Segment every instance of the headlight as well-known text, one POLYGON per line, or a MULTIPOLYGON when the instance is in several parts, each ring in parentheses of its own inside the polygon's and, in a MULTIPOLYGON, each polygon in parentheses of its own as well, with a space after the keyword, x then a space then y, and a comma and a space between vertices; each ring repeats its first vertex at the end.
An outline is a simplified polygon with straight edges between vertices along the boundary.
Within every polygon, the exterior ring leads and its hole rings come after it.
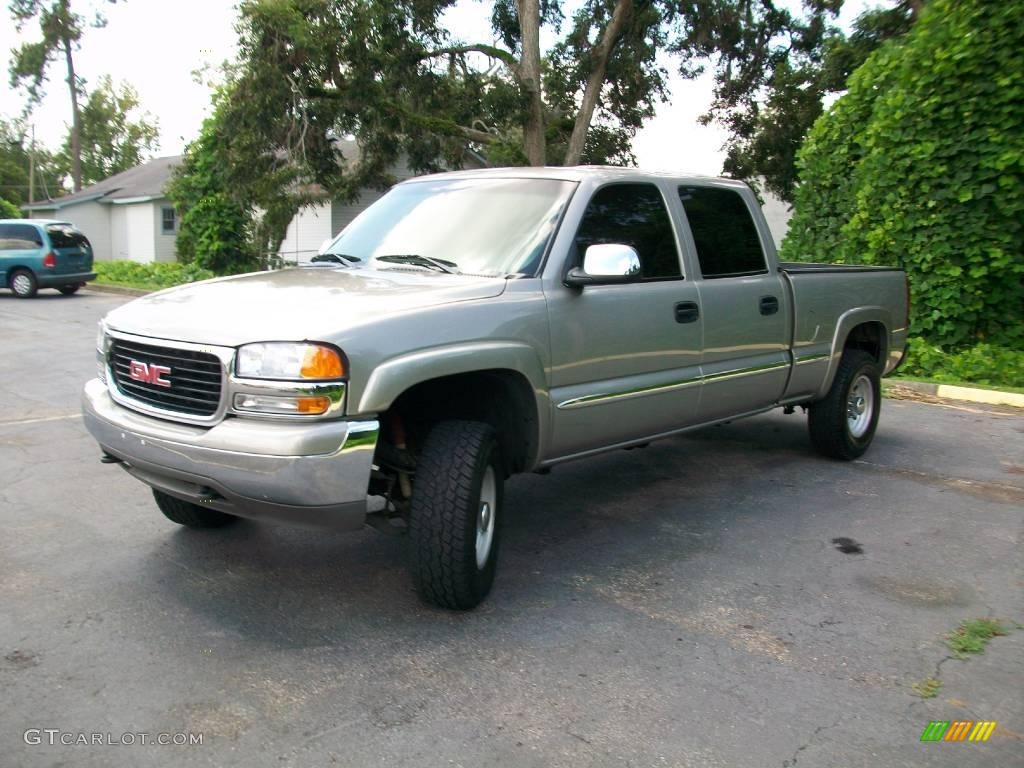
POLYGON ((98 324, 95 348, 96 346, 97 377, 106 384, 107 379, 106 372, 106 341, 105 324, 101 319, 98 324))
POLYGON ((344 378, 347 372, 342 354, 335 348, 322 344, 279 342, 268 342, 245 345, 239 348, 236 365, 237 376, 243 378, 286 380, 334 380, 344 378))

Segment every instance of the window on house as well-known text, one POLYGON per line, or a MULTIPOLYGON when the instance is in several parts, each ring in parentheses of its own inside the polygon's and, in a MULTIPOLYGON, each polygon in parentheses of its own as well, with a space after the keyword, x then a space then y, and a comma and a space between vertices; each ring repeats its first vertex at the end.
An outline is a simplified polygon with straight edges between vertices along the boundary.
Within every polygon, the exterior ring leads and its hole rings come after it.
POLYGON ((162 207, 162 234, 175 234, 177 227, 176 212, 174 208, 169 206, 162 207))
POLYGON ((679 187, 679 193, 694 241, 703 277, 707 279, 756 274, 767 272, 765 257, 754 221, 744 199, 734 190, 716 187, 679 187))
POLYGON ((595 193, 584 214, 575 239, 577 264, 582 264, 583 255, 590 245, 612 243, 629 245, 635 249, 639 257, 643 279, 677 279, 681 277, 680 261, 674 233, 662 195, 655 185, 629 183, 606 186, 595 193))

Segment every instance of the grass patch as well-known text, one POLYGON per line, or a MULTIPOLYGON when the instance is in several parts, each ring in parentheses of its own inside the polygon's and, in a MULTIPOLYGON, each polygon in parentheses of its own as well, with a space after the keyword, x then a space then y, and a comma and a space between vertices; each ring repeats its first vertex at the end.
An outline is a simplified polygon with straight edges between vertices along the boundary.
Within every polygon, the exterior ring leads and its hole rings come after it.
POLYGON ((973 619, 962 621, 959 627, 953 632, 946 636, 946 643, 957 658, 963 658, 969 654, 981 654, 993 637, 1007 635, 1008 629, 999 620, 991 619, 973 619))
POLYGON ((140 263, 129 261, 96 261, 93 267, 97 274, 96 283, 148 290, 157 290, 216 277, 214 273, 191 264, 167 263, 140 263))
POLYGON ((923 699, 928 699, 933 698, 937 695, 943 684, 941 680, 933 677, 929 677, 912 685, 913 690, 923 699))

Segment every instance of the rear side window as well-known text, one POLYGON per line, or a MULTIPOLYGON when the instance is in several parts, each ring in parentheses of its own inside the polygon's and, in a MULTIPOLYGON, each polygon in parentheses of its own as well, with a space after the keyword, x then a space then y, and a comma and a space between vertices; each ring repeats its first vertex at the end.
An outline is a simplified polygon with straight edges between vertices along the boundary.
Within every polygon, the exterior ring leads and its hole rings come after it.
POLYGON ((577 265, 582 265, 583 255, 590 245, 613 243, 629 245, 637 251, 641 265, 641 274, 644 279, 669 279, 681 277, 679 254, 669 216, 661 194, 656 186, 648 184, 616 184, 602 188, 595 193, 584 214, 575 239, 577 265))
POLYGON ((37 228, 31 225, 23 224, 0 224, 0 250, 19 250, 40 248, 42 244, 41 237, 37 228))
POLYGON ((47 227, 47 232, 53 248, 77 248, 90 249, 90 244, 86 237, 79 231, 67 226, 52 225, 47 227))
POLYGON ((719 278, 763 273, 767 271, 765 257, 754 221, 742 196, 734 190, 714 187, 679 187, 679 193, 694 240, 703 278, 719 278))

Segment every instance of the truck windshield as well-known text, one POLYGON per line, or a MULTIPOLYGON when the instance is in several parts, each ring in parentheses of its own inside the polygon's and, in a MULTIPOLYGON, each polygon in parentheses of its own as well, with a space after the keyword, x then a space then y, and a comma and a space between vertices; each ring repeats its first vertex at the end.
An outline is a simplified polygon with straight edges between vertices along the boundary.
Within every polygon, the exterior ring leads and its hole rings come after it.
POLYGON ((448 271, 490 276, 504 276, 510 274, 535 274, 575 183, 549 179, 450 179, 414 182, 396 187, 354 219, 324 252, 346 254, 380 269, 429 269, 431 264, 452 265, 448 271))

